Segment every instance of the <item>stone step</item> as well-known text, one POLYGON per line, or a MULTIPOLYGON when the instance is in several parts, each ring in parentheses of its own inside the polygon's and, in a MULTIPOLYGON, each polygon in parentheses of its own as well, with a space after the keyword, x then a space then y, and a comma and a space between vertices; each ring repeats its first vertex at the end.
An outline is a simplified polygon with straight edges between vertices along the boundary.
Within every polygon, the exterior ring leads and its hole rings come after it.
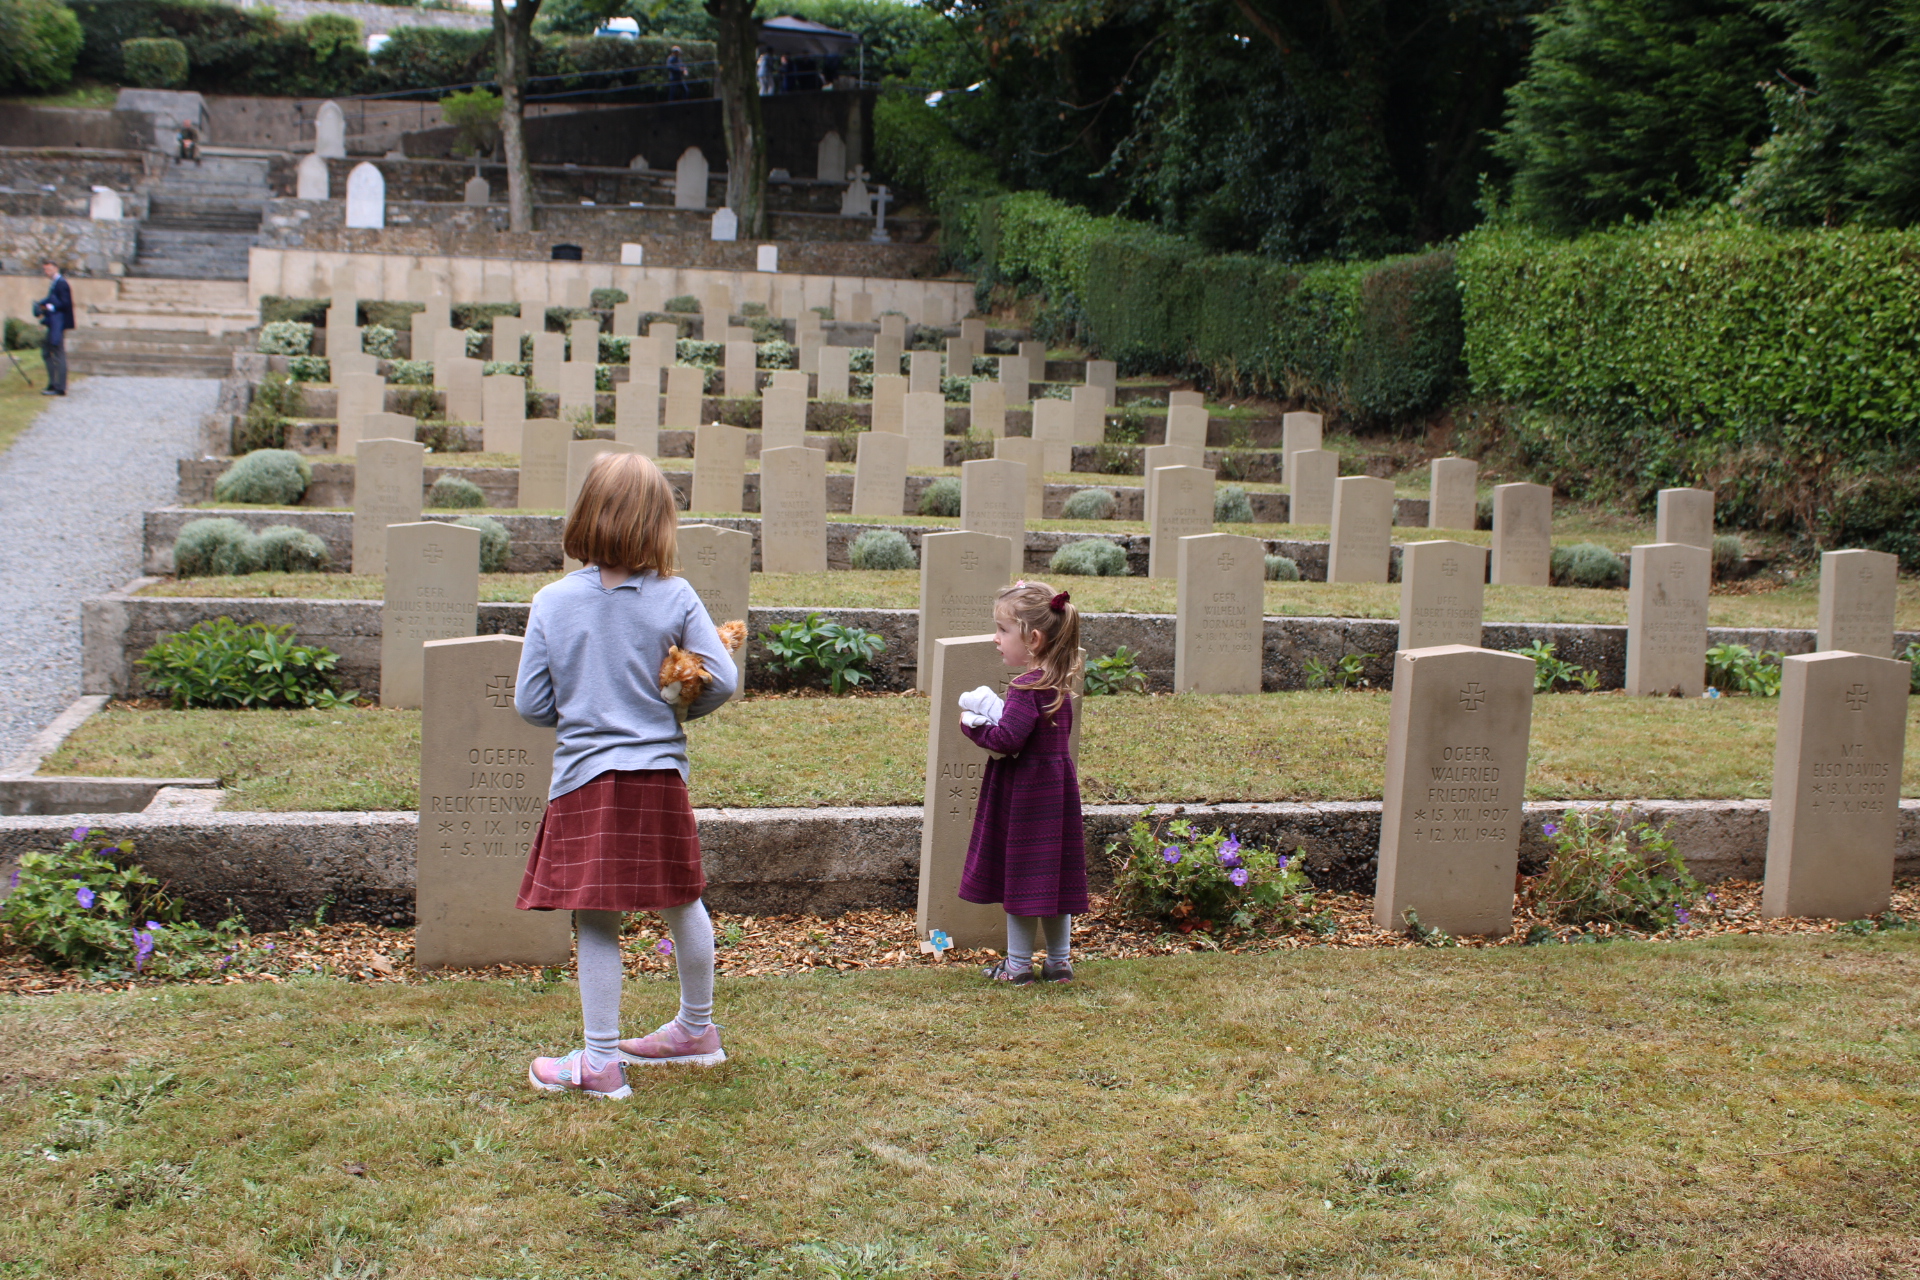
POLYGON ((82 323, 89 328, 190 333, 219 333, 244 331, 257 323, 257 315, 243 311, 238 313, 202 308, 167 308, 155 305, 104 304, 88 311, 82 323))
POLYGON ((199 363, 170 359, 150 358, 137 363, 118 359, 98 360, 77 357, 70 359, 69 368, 72 373, 101 376, 164 378, 187 378, 217 380, 227 372, 227 366, 215 363, 199 363))
POLYGON ((241 311, 251 311, 245 285, 224 281, 209 281, 185 278, 152 278, 148 279, 122 279, 119 291, 119 301, 123 303, 150 302, 172 305, 195 305, 241 311))
POLYGON ((203 330, 142 329, 84 326, 74 329, 69 341, 74 351, 94 355, 117 354, 175 354, 227 358, 233 351, 244 347, 245 334, 238 332, 210 333, 203 330))

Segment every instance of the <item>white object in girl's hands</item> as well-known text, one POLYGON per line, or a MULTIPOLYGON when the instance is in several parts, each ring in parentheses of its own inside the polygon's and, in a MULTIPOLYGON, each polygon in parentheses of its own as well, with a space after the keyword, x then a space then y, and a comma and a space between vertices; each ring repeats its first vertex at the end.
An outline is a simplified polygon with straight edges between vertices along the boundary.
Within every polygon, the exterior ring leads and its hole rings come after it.
POLYGON ((979 727, 983 725, 998 725, 1003 712, 1004 700, 994 692, 990 686, 983 685, 960 696, 958 703, 962 710, 961 722, 968 727, 979 727))

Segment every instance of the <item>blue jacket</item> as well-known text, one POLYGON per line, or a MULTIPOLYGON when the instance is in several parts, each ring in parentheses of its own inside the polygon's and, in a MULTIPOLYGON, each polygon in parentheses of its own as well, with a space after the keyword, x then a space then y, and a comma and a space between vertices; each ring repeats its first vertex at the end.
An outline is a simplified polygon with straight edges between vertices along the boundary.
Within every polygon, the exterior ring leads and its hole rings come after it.
POLYGON ((48 344, 52 346, 63 346, 64 333, 75 325, 75 316, 70 285, 63 275, 57 275, 53 280, 48 293, 39 305, 39 311, 48 332, 48 344))

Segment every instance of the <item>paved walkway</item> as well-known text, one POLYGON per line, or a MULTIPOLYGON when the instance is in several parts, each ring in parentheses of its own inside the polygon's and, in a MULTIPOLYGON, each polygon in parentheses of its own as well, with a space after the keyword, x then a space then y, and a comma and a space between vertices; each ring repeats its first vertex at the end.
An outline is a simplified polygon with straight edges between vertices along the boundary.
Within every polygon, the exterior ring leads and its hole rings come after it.
POLYGON ((81 693, 80 601, 124 584, 140 572, 143 512, 175 500, 177 460, 197 453, 200 419, 214 408, 219 384, 213 380, 91 377, 76 381, 68 398, 55 401, 0 459, 0 765, 10 758, 81 693))

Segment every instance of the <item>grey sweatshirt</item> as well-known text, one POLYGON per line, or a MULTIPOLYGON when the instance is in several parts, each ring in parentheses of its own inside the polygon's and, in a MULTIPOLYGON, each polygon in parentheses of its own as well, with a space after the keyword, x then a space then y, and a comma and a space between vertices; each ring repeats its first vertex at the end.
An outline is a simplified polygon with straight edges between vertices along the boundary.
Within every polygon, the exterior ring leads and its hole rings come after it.
POLYGON ((516 711, 531 724, 558 729, 549 799, 556 799, 609 770, 677 769, 684 779, 688 773, 685 734, 659 688, 659 669, 674 644, 699 656, 714 679, 688 712, 689 720, 708 714, 723 705, 737 686, 737 671, 700 599, 684 578, 639 573, 610 590, 601 587, 598 569, 589 565, 540 590, 532 603, 515 693, 516 711))

